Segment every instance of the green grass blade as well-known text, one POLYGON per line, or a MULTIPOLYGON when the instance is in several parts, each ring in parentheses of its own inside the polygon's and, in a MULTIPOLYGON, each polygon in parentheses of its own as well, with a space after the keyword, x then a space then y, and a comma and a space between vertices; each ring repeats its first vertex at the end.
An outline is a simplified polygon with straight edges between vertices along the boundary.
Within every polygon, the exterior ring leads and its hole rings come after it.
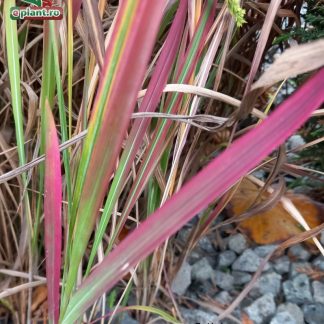
POLYGON ((166 312, 162 310, 155 307, 150 306, 134 305, 135 306, 131 306, 123 307, 123 310, 137 310, 146 312, 160 316, 163 319, 168 323, 181 324, 181 322, 176 319, 172 316, 166 312))
MULTIPOLYGON (((15 0, 9 0, 4 3, 4 11, 5 29, 6 43, 8 66, 10 85, 12 106, 14 118, 15 130, 19 161, 20 166, 26 163, 25 147, 24 145, 25 141, 24 138, 23 121, 24 119, 22 105, 22 96, 20 84, 21 82, 20 75, 19 52, 17 25, 17 21, 10 18, 10 8, 15 5, 15 0)), ((24 214, 27 219, 28 229, 31 240, 31 252, 33 249, 33 237, 35 237, 32 224, 28 195, 26 192, 23 199, 24 203, 24 214)), ((25 190, 27 183, 27 178, 25 172, 22 175, 22 182, 25 190)))
MULTIPOLYGON (((19 53, 18 39, 17 28, 17 21, 10 18, 10 8, 16 5, 14 0, 8 0, 4 2, 4 12, 6 37, 7 53, 8 66, 10 83, 12 103, 15 125, 16 137, 20 166, 26 163, 24 144, 23 119, 22 104, 21 92, 20 85, 20 76, 19 53)), ((23 177, 25 183, 26 179, 25 174, 23 177)))

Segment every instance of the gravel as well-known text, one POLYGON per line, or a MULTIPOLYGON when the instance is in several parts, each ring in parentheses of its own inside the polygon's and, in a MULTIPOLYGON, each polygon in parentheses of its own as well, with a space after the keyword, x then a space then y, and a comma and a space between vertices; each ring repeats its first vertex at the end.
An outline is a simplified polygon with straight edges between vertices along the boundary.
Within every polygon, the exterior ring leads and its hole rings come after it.
MULTIPOLYGON (((244 311, 254 324, 324 324, 324 278, 320 277, 315 279, 310 275, 312 270, 324 271, 324 257, 315 254, 305 245, 299 244, 290 248, 279 257, 275 257, 267 264, 260 277, 256 282, 250 292, 241 302, 232 314, 240 321, 242 320, 241 314, 244 311)), ((188 261, 184 263, 172 283, 172 291, 176 294, 199 300, 204 296, 208 296, 214 300, 216 307, 227 307, 238 295, 242 290, 252 279, 253 274, 257 271, 263 258, 275 249, 276 245, 257 246, 250 242, 241 234, 228 235, 228 233, 220 231, 221 238, 225 244, 220 244, 217 240, 213 241, 209 238, 201 240, 197 247, 189 254, 188 261)), ((217 315, 204 309, 194 309, 197 305, 193 303, 191 308, 182 308, 184 323, 193 324, 217 323, 217 315)), ((222 320, 221 324, 235 324, 231 319, 222 320)), ((324 240, 324 230, 321 238, 324 240)))
POLYGON ((245 311, 249 317, 255 324, 259 324, 263 323, 271 318, 271 316, 275 314, 276 308, 276 306, 273 295, 269 293, 261 297, 256 300, 249 306, 245 308, 245 311))
MULTIPOLYGON (((251 249, 246 249, 243 253, 243 254, 239 256, 237 260, 232 264, 232 268, 233 270, 249 272, 253 272, 257 271, 258 267, 259 267, 261 262, 261 258, 251 249)), ((265 270, 269 269, 269 265, 268 267, 266 266, 264 270, 265 270)))
POLYGON ((198 242, 197 247, 201 249, 203 251, 211 255, 216 254, 216 252, 213 245, 208 237, 204 236, 198 242))
POLYGON ((294 135, 290 137, 287 142, 287 146, 288 150, 292 150, 299 147, 300 146, 305 144, 305 141, 303 137, 299 135, 294 135))
POLYGON ((218 322, 217 315, 213 314, 214 313, 204 311, 197 309, 191 309, 181 308, 181 314, 184 320, 184 324, 203 323, 216 323, 218 322))
POLYGON ((323 246, 324 244, 324 232, 323 230, 320 234, 320 241, 323 246))
MULTIPOLYGON (((313 294, 314 300, 315 302, 324 304, 324 284, 319 281, 313 281, 312 286, 313 290, 313 294)), ((324 323, 324 318, 323 321, 324 323)))
POLYGON ((229 249, 237 253, 237 254, 241 254, 242 252, 248 248, 248 243, 245 237, 241 234, 236 234, 229 237, 228 244, 229 249))
POLYGON ((229 294, 230 293, 226 291, 222 291, 216 295, 214 299, 218 302, 223 305, 228 305, 233 301, 233 297, 229 294))
POLYGON ((184 295, 188 287, 190 286, 191 282, 191 269, 192 267, 186 262, 184 262, 175 277, 171 285, 171 289, 173 293, 180 295, 184 295))
POLYGON ((221 271, 215 271, 214 275, 214 279, 217 286, 222 289, 226 291, 234 290, 233 289, 234 279, 232 275, 221 271))
POLYGON ((182 227, 182 230, 178 232, 177 236, 178 240, 182 242, 184 244, 188 241, 191 230, 191 228, 184 227, 183 229, 182 227))
POLYGON ((290 260, 288 256, 285 255, 281 257, 276 259, 274 262, 274 268, 277 273, 282 274, 288 273, 290 269, 290 260))
POLYGON ((281 312, 288 312, 291 316, 295 320, 296 324, 303 324, 304 322, 304 317, 303 313, 301 309, 298 305, 291 303, 287 303, 279 305, 278 309, 278 313, 281 312))
POLYGON ((227 251, 221 252, 219 255, 218 263, 218 267, 223 268, 229 267, 235 260, 237 257, 234 251, 228 250, 227 251))
POLYGON ((189 255, 187 259, 187 262, 191 265, 192 265, 197 262, 201 259, 201 253, 199 253, 196 251, 192 251, 189 255))
POLYGON ((260 258, 264 258, 270 253, 274 251, 277 247, 277 245, 262 245, 264 246, 259 246, 254 249, 254 251, 260 258))
POLYGON ((324 320, 324 305, 319 303, 314 303, 316 304, 307 304, 303 306, 303 309, 305 318, 305 322, 309 324, 323 324, 324 320))
POLYGON ((312 302, 312 296, 310 288, 310 284, 308 276, 305 274, 300 274, 295 276, 292 280, 288 280, 283 283, 283 290, 287 301, 298 304, 304 304, 302 303, 312 302))
POLYGON ((234 285, 243 285, 247 283, 252 280, 252 275, 246 272, 238 271, 232 271, 232 275, 234 279, 234 285))
POLYGON ((253 296, 259 296, 264 295, 268 293, 270 293, 275 297, 280 293, 282 276, 274 272, 270 272, 270 273, 263 274, 259 279, 252 290, 250 294, 253 296))
POLYGON ((305 248, 302 245, 298 244, 293 246, 288 250, 288 255, 291 255, 293 259, 294 259, 302 261, 307 261, 310 259, 311 255, 311 253, 305 248))
POLYGON ((323 271, 324 271, 324 257, 322 256, 320 256, 316 258, 313 262, 314 268, 315 266, 318 270, 323 271))
MULTIPOLYGON (((128 313, 125 313, 122 318, 120 323, 123 324, 139 324, 139 322, 131 317, 128 313)), ((115 322, 118 323, 118 321, 115 322)))
POLYGON ((214 274, 214 270, 209 263, 208 259, 204 257, 199 261, 194 264, 191 269, 191 275, 192 279, 197 281, 199 282, 203 282, 209 279, 213 279, 212 278, 214 274))
POLYGON ((273 318, 270 323, 271 324, 297 324, 296 320, 295 320, 289 312, 285 311, 281 312, 278 312, 273 318))
POLYGON ((308 262, 295 262, 291 264, 290 272, 290 276, 291 278, 295 277, 295 276, 300 274, 302 270, 311 269, 311 264, 308 262))

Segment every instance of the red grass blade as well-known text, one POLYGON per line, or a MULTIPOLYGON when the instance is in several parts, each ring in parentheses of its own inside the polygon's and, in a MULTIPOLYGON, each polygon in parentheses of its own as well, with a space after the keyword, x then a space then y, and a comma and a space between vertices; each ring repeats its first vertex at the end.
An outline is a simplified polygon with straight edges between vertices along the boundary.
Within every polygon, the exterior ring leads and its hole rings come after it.
POLYGON ((140 261, 146 257, 163 242, 203 209, 232 186, 237 181, 259 163, 307 120, 312 111, 321 105, 324 101, 324 86, 322 81, 324 77, 324 69, 322 69, 282 104, 261 124, 239 139, 191 180, 177 193, 127 237, 113 252, 109 254, 84 282, 69 303, 67 311, 62 323, 71 323, 101 295, 110 289, 140 261))
POLYGON ((70 225, 74 232, 73 241, 71 251, 70 265, 64 285, 61 308, 61 317, 63 317, 77 277, 77 271, 95 224, 99 209, 106 194, 110 179, 115 167, 130 120, 133 111, 136 104, 137 98, 152 51, 165 5, 165 1, 135 0, 133 1, 123 1, 118 11, 116 21, 106 53, 104 63, 88 129, 88 133, 84 142, 81 159, 78 168, 73 199, 70 225))
MULTIPOLYGON (((120 222, 113 238, 110 243, 110 246, 118 235, 135 203, 143 190, 162 155, 168 143, 168 134, 172 128, 173 121, 167 120, 165 121, 159 121, 146 150, 141 164, 137 172, 136 178, 130 190, 130 193, 123 207, 123 210, 120 222)), ((188 83, 196 66, 199 56, 199 54, 203 49, 208 33, 212 24, 216 7, 216 3, 208 2, 199 21, 192 39, 187 50, 187 54, 183 58, 178 74, 177 81, 176 83, 188 83)), ((183 97, 183 93, 169 96, 166 102, 165 108, 167 113, 176 113, 179 111, 183 97)))
POLYGON ((50 323, 58 323, 59 315, 59 309, 60 297, 59 288, 60 278, 62 234, 61 229, 61 215, 62 193, 62 188, 61 169, 59 147, 58 138, 52 113, 47 102, 46 105, 46 143, 45 150, 46 154, 45 165, 45 189, 44 208, 45 230, 45 243, 46 265, 46 272, 48 291, 48 314, 50 323))
POLYGON ((78 15, 81 8, 82 0, 74 0, 72 1, 73 7, 72 5, 73 21, 73 26, 76 20, 78 15))
MULTIPOLYGON (((166 83, 175 58, 185 23, 185 19, 187 11, 187 0, 181 0, 179 4, 179 8, 174 19, 160 55, 150 81, 147 91, 139 108, 139 112, 153 112, 157 106, 166 83)), ((122 189, 125 180, 141 144, 146 131, 150 124, 151 119, 149 118, 135 120, 128 138, 112 183, 101 220, 96 232, 96 238, 92 250, 88 266, 89 271, 94 259, 99 243, 100 243, 109 220, 109 217, 122 189)))

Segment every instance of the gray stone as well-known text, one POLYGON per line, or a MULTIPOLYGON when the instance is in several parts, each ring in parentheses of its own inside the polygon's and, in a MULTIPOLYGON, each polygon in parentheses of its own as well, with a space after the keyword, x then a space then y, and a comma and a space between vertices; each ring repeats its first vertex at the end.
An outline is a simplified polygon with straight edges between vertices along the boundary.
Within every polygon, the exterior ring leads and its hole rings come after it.
POLYGON ((291 263, 290 275, 291 277, 295 277, 297 275, 302 273, 302 270, 311 269, 311 264, 308 262, 293 262, 295 263, 291 263))
MULTIPOLYGON (((230 319, 226 318, 224 319, 219 323, 222 324, 237 324, 238 323, 237 319, 236 321, 234 321, 230 319)), ((219 324, 218 322, 217 324, 219 324)))
POLYGON ((178 232, 177 237, 178 240, 182 241, 182 243, 186 244, 188 241, 190 233, 193 230, 190 228, 187 227, 183 228, 178 232))
POLYGON ((251 296, 260 296, 265 294, 270 293, 275 297, 278 295, 281 289, 281 282, 282 276, 274 272, 270 272, 270 273, 263 274, 258 280, 254 287, 253 288, 250 292, 251 296))
POLYGON ((248 244, 246 239, 242 234, 238 233, 229 237, 228 244, 229 249, 237 253, 237 254, 241 254, 242 252, 248 248, 248 244))
MULTIPOLYGON (((123 324, 139 324, 139 322, 131 317, 128 313, 125 313, 122 318, 120 323, 123 324)), ((114 322, 117 323, 118 323, 118 321, 114 322)))
POLYGON ((222 319, 223 320, 219 323, 215 323, 218 324, 237 324, 238 322, 238 318, 239 320, 242 316, 241 312, 239 308, 237 308, 231 313, 231 317, 232 316, 236 318, 235 322, 233 319, 228 318, 222 319))
POLYGON ((270 253, 274 251, 277 247, 277 245, 262 245, 264 246, 259 246, 254 249, 254 251, 260 258, 264 258, 270 253))
POLYGON ((230 250, 226 250, 228 251, 221 252, 219 255, 218 263, 218 267, 227 267, 231 265, 235 260, 237 256, 236 256, 235 252, 234 252, 230 250))
POLYGON ((297 324, 296 320, 292 317, 290 313, 286 311, 282 312, 280 312, 275 315, 271 321, 270 324, 297 324))
POLYGON ((175 293, 179 295, 183 295, 184 294, 191 283, 191 266, 186 262, 184 262, 175 277, 171 285, 171 289, 173 293, 175 293))
POLYGON ((204 236, 198 241, 197 246, 199 248, 203 251, 208 253, 211 254, 215 254, 216 252, 212 243, 208 237, 204 236))
POLYGON ((212 279, 214 272, 213 268, 211 266, 208 261, 208 259, 204 257, 199 261, 195 263, 192 267, 191 271, 191 275, 192 279, 197 281, 199 282, 203 282, 209 279, 212 279))
POLYGON ((247 296, 242 300, 240 304, 240 308, 244 310, 244 308, 248 307, 258 298, 253 298, 249 295, 247 296))
POLYGON ((288 162, 292 162, 298 159, 299 157, 299 155, 294 153, 287 153, 287 158, 288 162))
POLYGON ((322 256, 320 256, 316 258, 313 262, 313 264, 318 270, 323 271, 324 271, 324 257, 322 256))
POLYGON ((304 315, 305 319, 305 322, 309 324, 323 324, 324 320, 324 305, 320 303, 316 303, 314 304, 308 304, 303 306, 304 315))
POLYGON ((214 275, 212 279, 213 280, 202 281, 200 282, 196 281, 192 282, 192 283, 188 291, 190 291, 195 292, 197 296, 202 295, 214 296, 219 290, 214 281, 214 275))
POLYGON ((252 321, 256 324, 260 324, 267 321, 275 314, 276 308, 276 307, 273 295, 269 293, 261 297, 256 300, 249 306, 244 309, 247 314, 252 321))
POLYGON ((181 314, 184 320, 184 324, 194 324, 199 323, 203 324, 212 323, 218 323, 217 315, 210 312, 203 311, 198 309, 191 309, 181 308, 181 314))
POLYGON ((305 141, 302 136, 298 135, 294 135, 290 137, 287 142, 287 146, 288 150, 292 150, 299 147, 300 146, 305 144, 305 141))
POLYGON ((304 183, 298 186, 293 188, 293 192, 296 194, 310 195, 310 191, 313 189, 310 187, 305 185, 307 184, 304 183))
POLYGON ((233 298, 227 291, 222 291, 216 295, 214 299, 222 305, 228 305, 232 302, 233 298))
POLYGON ((320 241, 323 246, 324 244, 324 232, 323 230, 320 234, 320 241))
MULTIPOLYGON (((232 264, 232 268, 233 270, 249 272, 255 272, 258 268, 260 266, 261 260, 259 256, 252 250, 250 249, 246 249, 241 256, 239 256, 237 260, 232 264)), ((264 269, 264 271, 268 270, 269 268, 269 264, 267 264, 264 269)))
POLYGON ((264 170, 260 170, 260 169, 255 171, 251 174, 257 178, 262 180, 265 179, 266 173, 264 170))
POLYGON ((200 291, 198 291, 198 289, 193 288, 192 290, 190 286, 190 289, 187 290, 185 294, 186 297, 191 299, 195 300, 199 298, 199 295, 200 291))
POLYGON ((294 259, 302 261, 308 261, 311 256, 311 253, 304 247, 300 244, 298 244, 293 246, 288 250, 288 254, 294 258, 294 259))
MULTIPOLYGON (((220 251, 224 251, 229 249, 228 244, 230 236, 227 236, 228 234, 221 235, 220 233, 221 237, 222 235, 222 239, 220 243, 219 245, 218 243, 218 248, 220 251)), ((226 233, 223 228, 224 227, 220 227, 222 228, 220 229, 226 233)), ((231 225, 230 223, 229 225, 231 225)))
POLYGON ((234 279, 232 275, 221 271, 215 271, 214 278, 215 284, 220 288, 227 291, 233 289, 234 279))
POLYGON ((252 277, 252 275, 248 273, 239 271, 232 271, 232 275, 234 279, 234 285, 243 285, 251 281, 252 277))
POLYGON ((287 303, 279 305, 278 309, 278 313, 281 312, 286 312, 290 313, 291 317, 295 319, 296 323, 297 324, 303 324, 304 322, 304 317, 303 312, 299 306, 295 304, 291 303, 287 303))
POLYGON ((274 261, 274 268, 277 273, 282 274, 288 273, 290 269, 290 260, 288 256, 282 256, 274 261))
POLYGON ((307 275, 305 274, 300 274, 295 276, 292 280, 288 280, 283 283, 283 289, 286 300, 286 301, 298 304, 304 304, 302 303, 312 302, 312 297, 310 287, 309 279, 307 275))
POLYGON ((190 265, 192 265, 197 262, 201 259, 201 253, 199 253, 196 251, 192 251, 188 256, 187 260, 190 265))
POLYGON ((324 304, 324 284, 318 281, 313 281, 312 284, 313 290, 313 294, 314 300, 315 302, 324 304))

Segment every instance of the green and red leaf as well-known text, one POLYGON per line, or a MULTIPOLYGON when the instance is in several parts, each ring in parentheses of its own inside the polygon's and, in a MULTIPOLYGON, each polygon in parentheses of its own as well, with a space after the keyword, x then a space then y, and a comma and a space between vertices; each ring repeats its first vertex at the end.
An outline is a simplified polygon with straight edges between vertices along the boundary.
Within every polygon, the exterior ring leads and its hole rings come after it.
POLYGON ((75 220, 74 239, 71 252, 71 260, 66 282, 62 303, 62 313, 63 315, 76 280, 77 270, 85 250, 101 205, 109 184, 110 178, 114 170, 116 161, 137 99, 137 94, 141 86, 162 17, 165 1, 135 0, 137 1, 122 1, 117 14, 117 18, 105 56, 99 86, 93 108, 86 139, 83 147, 81 159, 77 175, 72 208, 72 216, 75 220))
POLYGON ((177 231, 192 218, 237 182, 243 176, 259 163, 306 121, 312 111, 320 106, 324 101, 323 81, 324 75, 323 69, 310 79, 272 113, 266 120, 237 140, 226 150, 193 178, 179 191, 172 197, 159 209, 122 241, 120 245, 111 252, 83 283, 77 292, 71 299, 66 313, 62 323, 66 324, 72 322, 100 296, 111 288, 140 261, 146 257, 168 238, 177 231))
MULTIPOLYGON (((168 78, 175 59, 184 27, 187 10, 187 0, 181 0, 178 10, 163 47, 150 81, 147 91, 139 108, 139 112, 151 112, 155 111, 168 78)), ((99 225, 96 231, 96 235, 88 265, 88 273, 92 264, 99 244, 102 238, 112 212, 132 165, 143 138, 151 122, 150 118, 136 119, 130 133, 127 139, 123 153, 120 159, 119 164, 114 176, 99 225)))
POLYGON ((45 152, 46 151, 44 187, 45 191, 44 202, 44 216, 45 238, 46 273, 48 292, 48 314, 50 323, 58 323, 59 315, 60 293, 59 294, 60 284, 61 252, 62 236, 62 222, 61 218, 62 196, 62 182, 59 144, 54 119, 47 100, 46 105, 46 119, 45 123, 46 127, 45 152))

